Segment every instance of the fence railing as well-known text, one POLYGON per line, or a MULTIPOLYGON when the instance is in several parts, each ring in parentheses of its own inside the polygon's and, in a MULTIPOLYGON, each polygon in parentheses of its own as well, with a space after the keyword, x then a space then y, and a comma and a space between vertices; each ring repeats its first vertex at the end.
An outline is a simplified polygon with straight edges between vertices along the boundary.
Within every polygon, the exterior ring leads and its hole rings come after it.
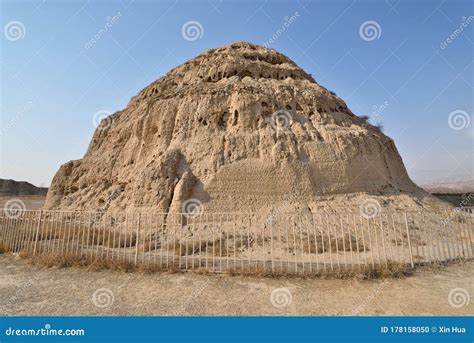
POLYGON ((396 263, 411 266, 445 262, 473 258, 473 214, 471 209, 447 210, 412 212, 382 212, 372 217, 355 214, 294 214, 274 213, 269 215, 226 213, 176 214, 166 213, 115 213, 27 210, 14 213, 4 212, 0 214, 0 243, 7 251, 28 253, 32 255, 51 254, 75 255, 96 260, 116 261, 143 266, 154 266, 162 269, 203 270, 222 272, 249 273, 266 271, 278 273, 305 274, 383 267, 396 263))

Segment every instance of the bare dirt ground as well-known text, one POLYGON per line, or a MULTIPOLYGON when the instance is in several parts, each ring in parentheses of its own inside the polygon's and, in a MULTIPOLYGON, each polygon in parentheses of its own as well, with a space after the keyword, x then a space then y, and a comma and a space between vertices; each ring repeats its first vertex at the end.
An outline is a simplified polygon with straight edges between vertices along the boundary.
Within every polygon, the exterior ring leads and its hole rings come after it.
POLYGON ((116 271, 90 271, 74 268, 61 269, 32 266, 25 261, 8 254, 0 254, 0 315, 212 315, 297 315, 400 315, 474 315, 474 302, 466 303, 465 292, 462 306, 458 308, 451 306, 448 300, 449 294, 453 289, 462 288, 469 295, 474 293, 474 262, 446 267, 437 270, 422 270, 405 279, 359 280, 272 278, 217 275, 200 275, 191 273, 175 274, 162 274, 128 273, 116 271))

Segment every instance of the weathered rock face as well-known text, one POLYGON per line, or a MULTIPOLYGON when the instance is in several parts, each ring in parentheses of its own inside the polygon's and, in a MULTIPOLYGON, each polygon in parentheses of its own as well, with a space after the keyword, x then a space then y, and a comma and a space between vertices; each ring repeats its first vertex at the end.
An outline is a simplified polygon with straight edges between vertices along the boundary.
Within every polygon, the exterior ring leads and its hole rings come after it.
POLYGON ((191 198, 199 199, 208 211, 255 211, 271 206, 279 206, 287 210, 302 208, 313 210, 321 199, 363 192, 375 195, 408 196, 421 193, 419 188, 411 182, 392 139, 351 112, 340 98, 318 84, 292 61, 276 51, 247 43, 236 43, 222 48, 209 50, 173 70, 144 89, 132 99, 125 110, 116 113, 103 121, 96 131, 84 158, 63 165, 54 178, 47 197, 46 208, 73 209, 104 209, 110 211, 130 210, 137 207, 145 207, 160 212, 180 212, 184 201, 191 198))

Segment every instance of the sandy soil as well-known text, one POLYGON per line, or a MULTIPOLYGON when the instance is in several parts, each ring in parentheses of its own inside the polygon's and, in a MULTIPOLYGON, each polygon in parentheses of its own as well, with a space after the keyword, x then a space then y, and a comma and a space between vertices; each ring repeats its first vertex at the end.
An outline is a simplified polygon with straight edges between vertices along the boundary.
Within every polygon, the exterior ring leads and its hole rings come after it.
POLYGON ((78 269, 41 268, 4 253, 0 258, 0 315, 474 315, 474 301, 457 308, 450 305, 448 299, 450 291, 456 288, 463 288, 469 294, 474 294, 474 262, 447 267, 437 271, 423 270, 408 278, 364 281, 360 280, 289 279, 285 278, 277 279, 238 276, 183 274, 160 274, 128 273, 112 271, 90 272, 78 269))

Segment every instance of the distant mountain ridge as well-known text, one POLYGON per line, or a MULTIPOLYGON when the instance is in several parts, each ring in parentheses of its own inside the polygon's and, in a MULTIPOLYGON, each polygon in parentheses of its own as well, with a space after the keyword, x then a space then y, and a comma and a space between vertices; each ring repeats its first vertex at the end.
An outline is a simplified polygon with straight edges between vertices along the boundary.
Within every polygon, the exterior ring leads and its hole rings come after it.
POLYGON ((8 180, 4 179, 0 179, 0 196, 15 196, 36 195, 40 195, 44 196, 48 193, 48 188, 44 187, 37 187, 28 182, 22 181, 17 181, 9 179, 8 180))
POLYGON ((474 192, 474 179, 470 180, 461 181, 441 182, 433 183, 422 185, 422 188, 431 193, 444 193, 442 194, 451 193, 470 193, 474 192))

